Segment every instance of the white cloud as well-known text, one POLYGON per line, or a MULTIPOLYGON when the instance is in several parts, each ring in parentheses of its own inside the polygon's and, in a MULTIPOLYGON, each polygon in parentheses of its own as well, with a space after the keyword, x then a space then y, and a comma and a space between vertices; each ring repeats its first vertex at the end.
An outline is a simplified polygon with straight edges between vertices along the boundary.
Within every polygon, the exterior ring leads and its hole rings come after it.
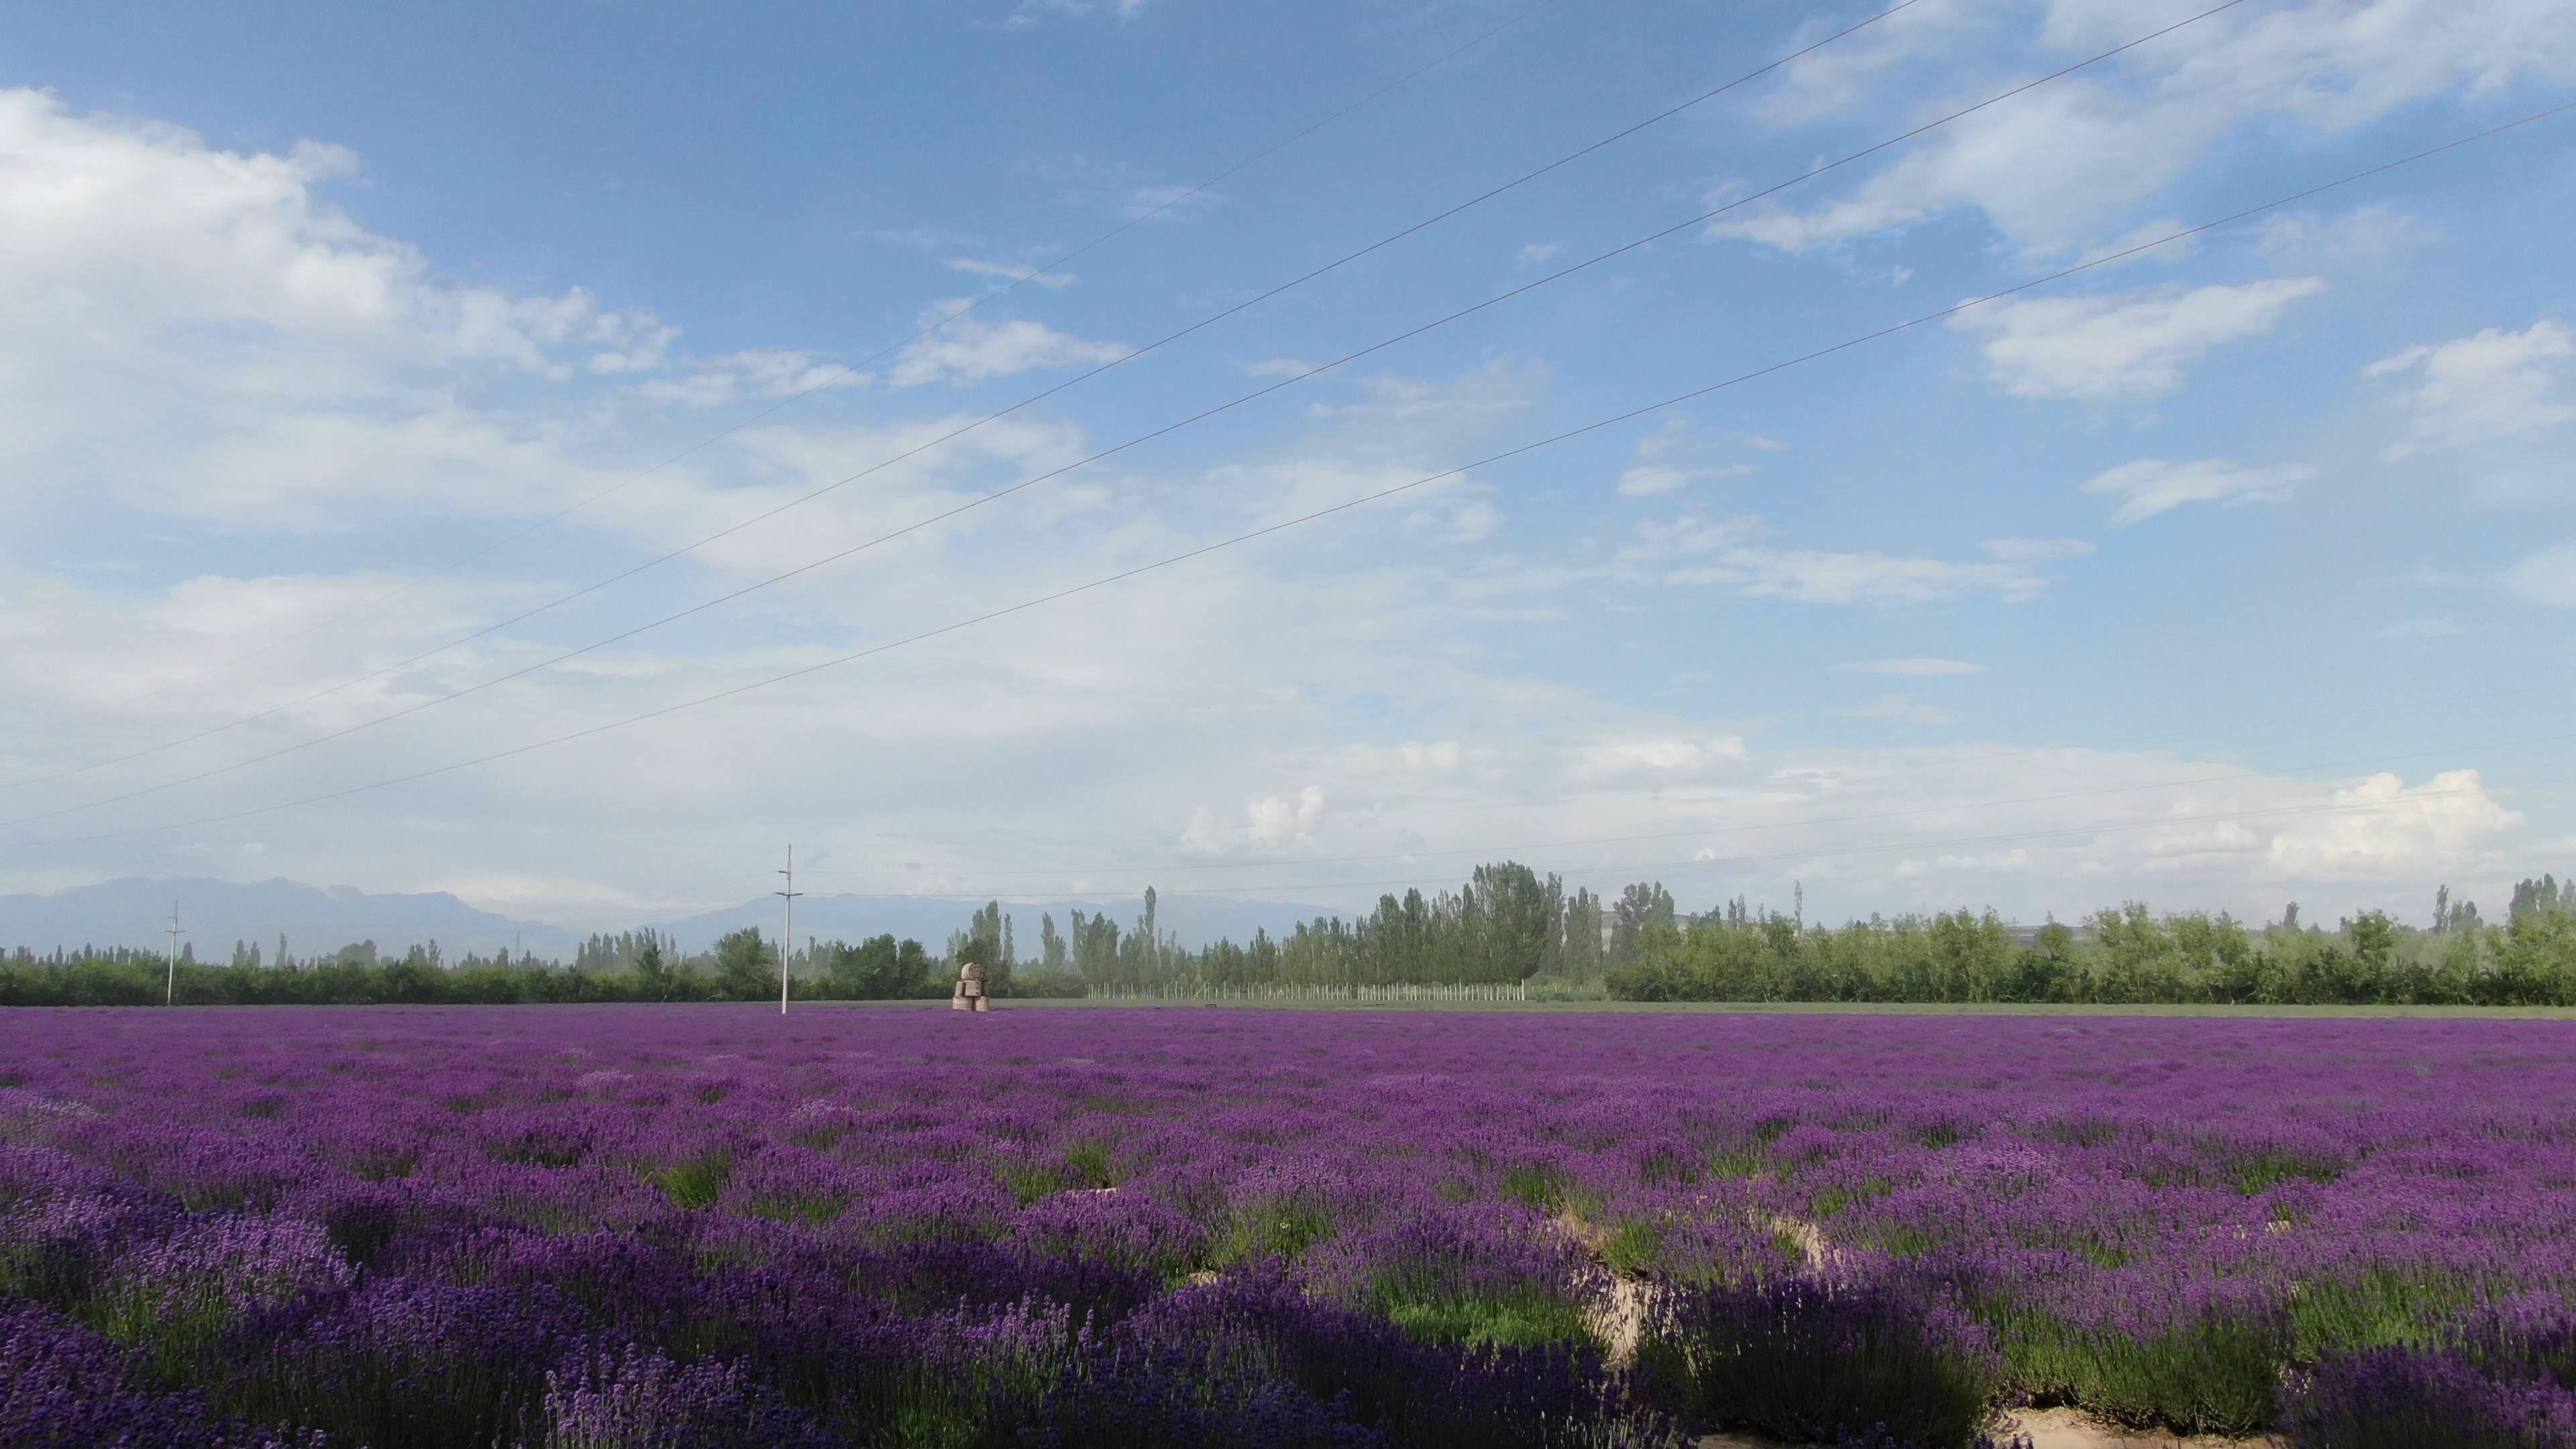
POLYGON ((1153 185, 1134 189, 1128 196, 1125 211, 1130 220, 1142 220, 1150 217, 1183 218, 1194 216, 1216 206, 1221 199, 1217 194, 1204 189, 1181 185, 1153 185))
POLYGON ((654 379, 638 385, 637 393, 649 401, 690 408, 724 406, 738 401, 790 397, 815 389, 865 386, 873 375, 856 372, 805 350, 754 349, 697 361, 681 376, 654 379))
POLYGON ((1250 377, 1289 378, 1301 377, 1313 372, 1323 364, 1304 359, 1283 357, 1259 360, 1242 365, 1242 371, 1250 377))
POLYGON ((1074 283, 1078 279, 1071 273, 1047 272, 1029 266, 999 263, 968 258, 952 258, 945 261, 946 267, 963 272, 1004 278, 1014 282, 1031 282, 1051 290, 1059 290, 1074 283))
POLYGON ((2175 287, 2101 296, 2009 299, 1960 313, 1948 324, 1959 330, 1990 335, 1981 348, 1995 382, 2011 395, 2034 398, 2103 399, 2156 396, 2179 388, 2187 368, 2216 346, 2270 331, 2292 303, 2326 290, 2321 278, 2294 278, 2186 289, 2175 287))
POLYGON ((2016 848, 1975 854, 1942 854, 1929 861, 1914 859, 1903 862, 1896 871, 1902 877, 1921 877, 1936 873, 1975 873, 1998 874, 2026 872, 2032 867, 2033 857, 2028 849, 2016 848))
POLYGON ((1643 464, 1624 471, 1614 486, 1620 495, 1630 497, 1650 497, 1683 490, 1695 482, 1750 475, 1758 471, 1753 465, 1737 463, 1718 467, 1686 468, 1663 464, 1643 464))
POLYGON ((2381 272, 2437 241, 2435 230, 2417 218, 2381 205, 2368 205, 2332 218, 2309 213, 2275 214, 2260 227, 2258 250, 2264 257, 2304 270, 2381 272))
POLYGON ((558 379, 651 367, 676 332, 646 314, 609 311, 579 287, 549 298, 443 283, 414 249, 367 232, 318 195, 320 187, 355 175, 357 158, 344 148, 306 142, 284 155, 222 152, 180 128, 117 117, 72 115, 48 92, 0 89, 0 150, 11 179, 0 191, 0 287, 13 297, 13 331, 57 338, 84 354, 116 354, 129 363, 178 347, 203 347, 222 329, 236 329, 236 355, 315 345, 368 361, 371 375, 422 363, 491 362, 558 379))
POLYGON ((2115 267, 2137 262, 2180 263, 2197 255, 2200 241, 2198 236, 2177 236, 2187 229, 2187 223, 2169 217, 2141 225, 2118 237, 2086 249, 2078 257, 2080 263, 2115 267))
POLYGON ((905 346, 887 373, 888 381, 902 387, 943 380, 962 386, 1032 370, 1101 365, 1125 357, 1130 350, 1122 344, 1082 339, 1023 318, 997 322, 958 314, 969 302, 961 298, 943 303, 923 319, 925 327, 937 322, 937 329, 905 346))
POLYGON ((1979 547, 1991 557, 2007 561, 2026 562, 2058 560, 2089 556, 2096 551, 2094 545, 2084 540, 2068 539, 1994 538, 1981 541, 1979 547))
POLYGON ((2121 500, 2108 521, 2115 527, 2129 526, 2188 503, 2222 501, 2232 505, 2288 501, 2296 485, 2314 476, 2313 469, 2297 466, 2246 466, 2218 458, 2179 463, 2159 459, 2143 459, 2107 470, 2081 485, 2083 493, 2110 496, 2121 500))
POLYGON ((1896 658, 1842 663, 1832 667, 1837 672, 1910 677, 1941 677, 1985 672, 1987 666, 1960 660, 1941 658, 1896 658))
MULTIPOLYGON (((2409 105, 2445 95, 2477 101, 2526 81, 2562 82, 2576 75, 2576 32, 2566 0, 2298 0, 2261 10, 2245 7, 2199 21, 2174 37, 1957 121, 1913 145, 1840 195, 1804 211, 1776 205, 1720 223, 1715 232, 1795 250, 1911 225, 1961 209, 1977 209, 2028 257, 2079 252, 2231 137, 2266 127, 2304 136, 2340 136, 2409 105)), ((2193 0, 2110 6, 2091 0, 2046 0, 2035 45, 2028 41, 2027 7, 1922 4, 1798 65, 1764 111, 1786 125, 1904 98, 1885 120, 1914 123, 2004 90, 2014 81, 2130 40, 2205 7, 2193 0), (1919 107, 1922 85, 1940 86, 1944 100, 1919 107)))
POLYGON ((2504 576, 2505 586, 2513 596, 2526 602, 2576 609, 2576 544, 2561 544, 2527 555, 2507 569, 2504 576))
POLYGON ((1030 29, 1051 18, 1076 19, 1095 16, 1111 18, 1121 22, 1134 20, 1146 10, 1147 0, 1022 0, 1003 20, 999 28, 1008 31, 1030 29))
POLYGON ((1675 585, 1715 585, 1743 595, 1830 604, 1928 602, 1991 594, 2011 603, 2032 597, 2045 589, 2047 580, 2022 563, 1958 563, 1933 558, 1767 548, 1751 543, 1767 533, 1760 520, 1747 517, 1713 520, 1686 517, 1667 523, 1648 521, 1637 524, 1637 541, 1620 549, 1613 561, 1627 576, 1675 585), (1703 558, 1707 561, 1676 567, 1647 567, 1703 558))
POLYGON ((1518 263, 1524 267, 1533 267, 1546 263, 1562 251, 1562 243, 1550 242, 1524 245, 1518 254, 1518 263))
POLYGON ((1353 379, 1348 386, 1359 394, 1359 401, 1316 401, 1305 410, 1309 420, 1335 425, 1337 446, 1347 455, 1435 468, 1455 465, 1466 446, 1492 439, 1499 427, 1522 416, 1545 396, 1553 381, 1552 370, 1544 363, 1506 355, 1490 358, 1469 372, 1441 381, 1391 374, 1374 374, 1353 379))
POLYGON ((1749 750, 1741 735, 1707 739, 1672 738, 1610 741, 1583 746, 1571 752, 1569 777, 1577 783, 1594 787, 1623 782, 1645 789, 1715 775, 1730 774, 1749 760, 1749 750))
POLYGON ((2414 381, 2398 395, 2410 418, 2407 436, 2388 450, 2391 458, 2400 459, 2431 448, 2464 448, 2527 437, 2556 429, 2576 417, 2576 336, 2565 323, 2544 319, 2517 333, 2493 328, 2448 343, 2410 347, 2363 370, 2366 380, 2402 376, 2414 381))
POLYGON ((2523 817, 2496 800, 2474 768, 2437 773, 2421 787, 2407 787, 2396 774, 2381 773, 2333 793, 2335 805, 2365 807, 2281 825, 2268 846, 2269 864, 2279 872, 2312 878, 2385 878, 2421 874, 2489 846, 2523 822, 2523 817))
MULTIPOLYGON (((1649 497, 1682 491, 1697 482, 1752 475, 1760 471, 1754 464, 1739 462, 1712 465, 1704 461, 1711 446, 1698 436, 1695 422, 1687 413, 1667 413, 1657 430, 1642 437, 1634 449, 1639 464, 1622 472, 1615 484, 1615 492, 1626 497, 1649 497)), ((1774 452, 1782 445, 1757 435, 1730 433, 1719 441, 1774 452)))
POLYGON ((1507 520, 1507 515, 1488 497, 1480 493, 1439 497, 1407 510, 1402 528, 1406 537, 1428 543, 1454 545, 1478 543, 1496 534, 1507 520))
POLYGON ((1243 823, 1231 826, 1205 807, 1196 808, 1180 843, 1191 854, 1220 855, 1275 851, 1310 842, 1325 816, 1325 794, 1318 785, 1305 785, 1293 802, 1276 796, 1246 801, 1243 823))

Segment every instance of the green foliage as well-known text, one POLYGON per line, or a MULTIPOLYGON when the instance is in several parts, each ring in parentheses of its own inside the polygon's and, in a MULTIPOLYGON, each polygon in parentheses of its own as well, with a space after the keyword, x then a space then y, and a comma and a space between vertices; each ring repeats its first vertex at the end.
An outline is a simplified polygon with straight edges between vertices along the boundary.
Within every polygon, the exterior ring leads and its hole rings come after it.
POLYGON ((777 958, 756 927, 746 927, 723 936, 716 947, 714 990, 719 999, 739 1001, 763 1000, 775 995, 778 989, 777 958))
POLYGON ((891 934, 882 934, 855 945, 834 943, 820 950, 819 979, 823 994, 834 999, 891 1000, 946 997, 950 988, 940 977, 926 949, 917 941, 898 942, 891 934))
MULTIPOLYGON (((1661 884, 1631 885, 1612 904, 1511 861, 1477 867, 1461 891, 1383 896, 1367 916, 1302 923, 1288 935, 1188 950, 1160 926, 1152 891, 1133 927, 1076 909, 1064 934, 1043 920, 1040 959, 1014 967, 1012 919, 990 902, 951 941, 947 961, 889 935, 798 952, 789 988, 796 999, 892 1000, 946 997, 962 960, 985 962, 988 992, 998 998, 1426 986, 1518 988, 1536 1000, 2087 1004, 2576 1006, 2576 881, 2525 880, 2505 925, 2483 925, 2472 904, 2438 898, 2435 928, 2420 931, 2373 911, 2326 930, 2298 925, 2294 906, 2279 924, 2256 928, 2221 913, 2156 914, 2134 902, 2023 932, 1990 910, 1877 917, 1830 927, 1734 901, 1705 917, 1683 917, 1661 884)), ((571 966, 470 956, 450 965, 431 942, 395 961, 366 942, 293 966, 282 941, 274 965, 243 944, 226 967, 180 959, 174 976, 180 1004, 336 1004, 770 1000, 778 991, 777 952, 756 928, 741 929, 693 959, 653 933, 592 937, 571 966)), ((38 957, 24 949, 0 956, 0 1005, 151 1005, 163 1000, 162 958, 127 948, 38 957)))
POLYGON ((2576 1006, 2576 911, 2527 909, 2503 927, 2486 927, 2453 912, 2444 931, 2416 931, 2373 911, 2331 933, 2277 926, 2257 932, 2227 916, 2190 913, 2158 916, 2132 903, 2095 913, 2079 929, 2052 922, 2022 941, 1994 912, 1877 918, 1828 929, 1769 912, 1640 927, 1630 963, 1606 975, 1612 996, 1643 1001, 2005 1002, 2131 1004, 2576 1006))
POLYGON ((2263 1313, 2211 1313, 2196 1321, 2147 1338, 2116 1328, 2079 1330, 2037 1313, 2008 1320, 1999 1337, 2016 1381, 2117 1424, 2185 1433, 2251 1434, 2270 1423, 2280 1382, 2291 1355, 2287 1320, 2263 1313))
POLYGON ((1379 1311, 1411 1337, 1429 1342, 1475 1346, 1533 1347, 1582 1341, 1591 1331, 1580 1309, 1558 1296, 1534 1290, 1495 1297, 1462 1296, 1406 1297, 1400 1289, 1389 1289, 1378 1302, 1379 1311))
POLYGON ((697 1209, 711 1205, 720 1197, 731 1178, 734 1164, 732 1153, 718 1148, 676 1165, 645 1173, 647 1178, 663 1190, 675 1205, 684 1209, 697 1209))

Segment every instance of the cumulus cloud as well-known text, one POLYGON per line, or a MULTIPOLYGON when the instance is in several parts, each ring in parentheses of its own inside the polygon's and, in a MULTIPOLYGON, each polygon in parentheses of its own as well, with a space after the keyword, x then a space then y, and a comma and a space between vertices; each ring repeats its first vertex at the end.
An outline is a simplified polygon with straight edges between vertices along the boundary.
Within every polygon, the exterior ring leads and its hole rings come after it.
POLYGON ((2215 458, 2179 463, 2158 459, 2143 459, 2105 471, 2081 485, 2081 492, 2120 499, 2109 520, 2114 527, 2130 526, 2189 503, 2219 501, 2233 505, 2288 501, 2296 485, 2314 476, 2314 470, 2299 466, 2246 466, 2215 458))
POLYGON ((2437 773, 2421 787, 2409 787, 2394 773, 2380 773, 2333 793, 2335 805, 2352 808, 2283 825, 2268 843, 2269 864, 2281 873, 2319 879, 2403 877, 2475 854, 2523 823, 2523 817, 2497 800, 2474 768, 2437 773))
POLYGON ((283 154, 222 152, 181 128, 115 116, 75 116, 46 91, 0 89, 0 149, 12 178, 0 192, 0 285, 15 299, 13 329, 51 335, 81 352, 117 352, 127 363, 173 348, 202 349, 220 329, 236 329, 235 354, 320 345, 379 370, 458 361, 489 362, 554 378, 642 370, 657 364, 676 332, 647 314, 608 310, 582 288, 540 297, 442 282, 414 248, 368 232, 323 198, 322 187, 354 176, 358 158, 345 148, 306 142, 283 154))
POLYGON ((1949 322, 1954 329, 1988 335, 1981 348, 1993 380, 2009 394, 2032 398, 2112 399, 2157 396, 2177 389, 2191 365, 2219 345, 2271 331, 2292 303, 2326 290, 2321 278, 2295 278, 2193 288, 2172 287, 2089 297, 2008 299, 1959 314, 1949 322))
POLYGON ((1325 797, 1321 787, 1308 784, 1293 801, 1275 796, 1246 801, 1241 824, 1229 823, 1205 806, 1194 810, 1190 823, 1180 838, 1184 849, 1195 854, 1215 855, 1273 851, 1310 841, 1317 826, 1324 821, 1325 797))
POLYGON ((1562 242, 1529 243, 1521 248, 1517 260, 1523 267, 1534 267, 1544 264, 1562 251, 1562 242))
MULTIPOLYGON (((2557 83, 2576 76, 2576 36, 2563 0, 2301 0, 2261 10, 2244 7, 2197 22, 2180 35, 1965 118, 1912 145, 1829 200, 1805 209, 1775 204, 1723 221, 1715 231, 1794 251, 1913 225, 1959 210, 1976 210, 2028 257, 2079 252, 2233 136, 2287 120, 2307 134, 2340 135, 2434 96, 2485 99, 2529 79, 2557 83)), ((1915 6, 1849 41, 1795 63, 1763 112, 1788 126, 1920 94, 1915 77, 1947 93, 1930 111, 1947 112, 2072 59, 2120 44, 2204 8, 2187 0, 2116 6, 2081 0, 2046 0, 2034 42, 2022 7, 1970 6, 1946 1, 1915 6)), ((1919 122, 1919 111, 1886 118, 1919 122)))
POLYGON ((1127 356, 1130 349, 1119 343, 1082 339, 1027 319, 992 321, 961 313, 969 303, 965 298, 944 302, 923 318, 923 326, 936 329, 904 346, 888 370, 887 381, 902 387, 943 380, 961 386, 1035 370, 1101 365, 1127 356))
POLYGON ((2490 327, 2470 337, 2436 345, 2418 344, 2368 366, 2364 379, 2404 378, 2408 382, 2396 396, 2408 416, 2407 434, 2387 451, 2396 460, 2433 448, 2466 448, 2554 431, 2576 417, 2576 334, 2564 323, 2546 318, 2519 332, 2490 327))
POLYGON ((740 401, 789 397, 820 389, 864 386, 873 380, 872 376, 829 361, 808 350, 754 349, 695 361, 681 375, 652 379, 637 386, 637 394, 653 402, 692 408, 721 406, 740 401))

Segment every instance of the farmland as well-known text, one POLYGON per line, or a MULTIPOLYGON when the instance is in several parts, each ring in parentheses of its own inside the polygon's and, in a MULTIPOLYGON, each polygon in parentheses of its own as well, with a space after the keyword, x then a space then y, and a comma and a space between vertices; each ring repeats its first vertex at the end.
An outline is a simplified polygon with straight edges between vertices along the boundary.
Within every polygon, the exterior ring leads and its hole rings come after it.
POLYGON ((2225 1433, 2286 1430, 2298 1444, 2565 1442, 2576 1420, 2576 1031, 2530 1020, 1070 1009, 960 1018, 942 1009, 709 1006, 14 1012, 0 1019, 0 1432, 10 1444, 470 1445, 1676 1445, 1715 1428, 1801 1441, 1971 1443, 2013 1405, 2071 1405, 2112 1423, 2225 1433))

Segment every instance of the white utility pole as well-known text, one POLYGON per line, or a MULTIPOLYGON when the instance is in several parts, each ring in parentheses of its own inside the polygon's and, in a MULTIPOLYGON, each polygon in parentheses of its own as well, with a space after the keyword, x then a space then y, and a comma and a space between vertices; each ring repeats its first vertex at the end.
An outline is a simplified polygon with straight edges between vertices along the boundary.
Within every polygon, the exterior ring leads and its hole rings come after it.
POLYGON ((171 944, 165 963, 165 1005, 172 1005, 175 1001, 175 965, 179 949, 179 937, 184 933, 181 927, 178 903, 174 900, 168 932, 171 944))
POLYGON ((780 1010, 782 1015, 788 1014, 789 964, 793 952, 792 911, 793 900, 802 893, 793 889, 793 843, 787 847, 787 866, 781 873, 785 878, 785 888, 775 893, 782 898, 784 912, 781 943, 780 1010))

